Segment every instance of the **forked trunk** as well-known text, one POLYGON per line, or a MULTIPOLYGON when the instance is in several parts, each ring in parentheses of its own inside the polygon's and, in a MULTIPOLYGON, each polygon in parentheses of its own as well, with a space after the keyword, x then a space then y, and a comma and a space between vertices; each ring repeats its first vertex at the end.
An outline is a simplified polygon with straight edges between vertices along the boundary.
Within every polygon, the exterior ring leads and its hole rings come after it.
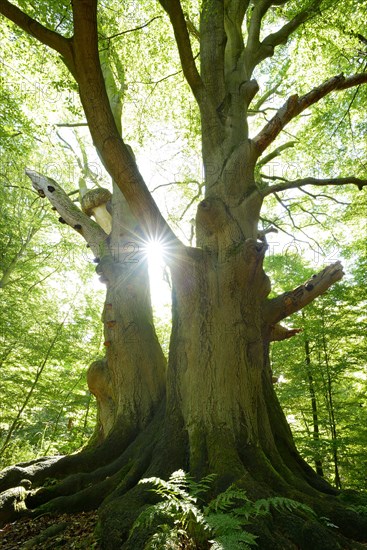
POLYGON ((96 269, 107 288, 103 317, 106 356, 90 365, 87 375, 88 387, 97 399, 98 415, 96 430, 91 444, 100 443, 115 431, 128 442, 147 425, 164 396, 166 361, 155 332, 150 296, 150 290, 147 259, 139 226, 131 215, 121 192, 115 187, 112 202, 112 231, 102 247, 102 254, 96 269))
MULTIPOLYGON (((303 461, 296 451, 288 425, 278 403, 273 387, 269 356, 269 345, 272 328, 263 315, 265 301, 270 291, 270 282, 263 269, 263 261, 267 245, 263 242, 253 238, 247 238, 231 212, 220 199, 207 198, 199 204, 197 219, 201 233, 201 249, 185 250, 171 261, 173 285, 173 324, 167 386, 168 419, 176 416, 187 436, 188 462, 186 466, 197 478, 214 471, 223 485, 235 480, 252 477, 253 486, 248 488, 255 490, 255 482, 266 481, 274 489, 286 491, 291 487, 313 492, 312 487, 327 487, 303 461)), ((256 225, 256 211, 253 220, 256 225)))
MULTIPOLYGON (((147 492, 137 482, 143 477, 152 475, 166 477, 179 467, 199 478, 209 473, 216 474, 216 490, 224 489, 234 481, 253 499, 280 494, 309 503, 322 514, 328 506, 328 512, 349 535, 358 537, 359 519, 348 520, 334 503, 321 500, 319 490, 325 494, 336 492, 302 460, 294 445, 291 433, 274 391, 269 360, 269 341, 290 337, 297 332, 280 326, 278 322, 314 299, 342 277, 341 264, 333 264, 293 291, 269 300, 270 282, 263 269, 266 242, 258 227, 262 196, 253 186, 251 175, 248 192, 239 198, 236 183, 243 160, 237 157, 238 166, 227 173, 222 169, 213 172, 206 198, 199 204, 197 214, 197 249, 170 240, 166 259, 171 271, 173 288, 172 331, 167 372, 164 357, 155 333, 150 302, 147 264, 143 250, 144 234, 116 186, 112 198, 112 233, 108 235, 84 214, 79 212, 56 183, 32 171, 28 172, 37 191, 56 205, 67 223, 82 233, 98 258, 97 270, 107 287, 107 297, 103 315, 106 357, 92 364, 88 373, 88 384, 97 399, 98 411, 97 429, 89 447, 78 454, 49 461, 39 461, 4 473, 0 489, 6 489, 26 478, 41 488, 25 497, 28 509, 39 511, 65 511, 91 509, 100 505, 102 548, 118 548, 128 537, 132 521, 146 504, 147 492), (42 487, 43 480, 51 476, 66 478, 52 487, 42 487)), ((138 548, 131 539, 125 548, 138 548)))
MULTIPOLYGON (((367 181, 352 177, 323 180, 315 178, 274 182, 255 178, 255 170, 293 143, 285 143, 264 157, 260 158, 290 121, 332 91, 358 86, 367 81, 366 73, 332 77, 303 96, 292 95, 252 139, 248 133, 247 115, 259 87, 252 73, 262 61, 272 56, 277 45, 285 44, 291 34, 319 8, 321 1, 308 2, 288 20, 280 16, 280 27, 270 24, 271 34, 265 35, 278 6, 287 2, 222 0, 203 0, 200 4, 200 30, 195 32, 200 41, 200 68, 193 50, 183 6, 179 0, 159 0, 172 25, 184 75, 199 107, 206 195, 197 212, 197 248, 185 247, 176 237, 156 205, 129 148, 121 137, 122 85, 108 66, 110 38, 98 27, 96 0, 73 0, 72 9, 73 31, 68 38, 39 24, 9 2, 2 2, 0 10, 10 20, 59 52, 76 81, 93 142, 114 183, 111 235, 109 225, 98 225, 82 212, 56 182, 31 170, 26 171, 40 197, 48 199, 64 221, 83 236, 99 260, 97 269, 108 289, 103 315, 106 356, 90 365, 87 384, 97 399, 98 419, 96 431, 88 448, 68 457, 41 459, 10 468, 0 475, 0 491, 19 486, 22 480, 27 480, 21 491, 27 506, 25 513, 92 509, 100 506, 100 531, 102 548, 144 548, 148 533, 143 533, 138 544, 128 539, 132 522, 145 506, 148 492, 137 483, 143 476, 167 476, 180 466, 198 478, 209 473, 217 474, 217 491, 234 481, 254 499, 279 493, 311 504, 319 515, 329 517, 349 538, 365 540, 366 521, 324 494, 336 492, 300 458, 273 388, 269 358, 269 341, 287 338, 298 332, 279 326, 278 322, 307 305, 343 276, 342 266, 336 261, 296 289, 269 300, 270 283, 262 267, 267 244, 259 237, 258 226, 263 198, 271 194, 306 185, 357 184, 361 190, 367 181), (149 294, 148 267, 141 248, 145 233, 168 241, 167 259, 173 282, 172 330, 168 368, 155 333, 149 294), (58 483, 42 486, 48 477, 63 478, 58 483)), ((272 535, 259 540, 261 548, 337 548, 346 541, 308 517, 289 518, 287 527, 278 515, 276 529, 278 543, 274 544, 272 535), (308 540, 315 528, 320 536, 316 542, 308 540)), ((1 521, 7 521, 19 514, 18 502, 12 502, 11 511, 1 521)), ((256 102, 260 109, 269 96, 268 91, 256 102)), ((342 547, 358 548, 353 541, 342 547)))

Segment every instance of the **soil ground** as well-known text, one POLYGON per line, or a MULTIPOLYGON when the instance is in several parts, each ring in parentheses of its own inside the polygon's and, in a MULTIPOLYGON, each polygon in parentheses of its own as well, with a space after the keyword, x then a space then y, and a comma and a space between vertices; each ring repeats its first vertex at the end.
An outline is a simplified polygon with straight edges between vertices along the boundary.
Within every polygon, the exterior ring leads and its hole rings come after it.
POLYGON ((35 518, 24 518, 5 525, 0 531, 0 546, 1 550, 13 550, 18 549, 25 550, 29 549, 36 550, 41 550, 61 548, 84 550, 98 549, 98 542, 95 537, 94 532, 97 520, 97 511, 84 513, 55 515, 48 514, 35 518))

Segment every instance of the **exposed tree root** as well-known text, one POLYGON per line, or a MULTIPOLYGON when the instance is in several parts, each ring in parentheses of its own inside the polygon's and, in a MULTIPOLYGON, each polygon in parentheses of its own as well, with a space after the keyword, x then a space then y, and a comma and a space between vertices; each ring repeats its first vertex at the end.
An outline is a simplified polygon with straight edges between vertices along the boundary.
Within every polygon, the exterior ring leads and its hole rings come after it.
POLYGON ((14 502, 13 510, 8 506, 6 517, 6 521, 10 521, 27 514, 37 515, 51 511, 67 512, 92 510, 97 508, 110 493, 121 483, 127 490, 137 482, 152 461, 152 453, 161 432, 164 403, 160 409, 147 427, 122 449, 119 430, 98 447, 94 449, 87 448, 73 455, 67 456, 46 457, 7 468, 0 473, 0 493, 20 487, 18 493, 22 495, 22 502, 26 503, 26 508, 17 504, 18 496, 14 502), (30 482, 32 486, 31 490, 24 491, 23 480, 30 482), (106 460, 110 450, 110 461, 106 460))
POLYGON ((48 471, 52 470, 53 466, 58 465, 63 457, 57 456, 53 457, 46 457, 26 463, 21 463, 5 468, 0 474, 0 493, 12 487, 18 486, 22 479, 35 480, 39 478, 42 479, 42 473, 47 470, 48 471))
POLYGON ((357 542, 348 539, 341 535, 336 527, 328 527, 320 522, 303 516, 296 512, 292 513, 280 512, 273 512, 264 518, 259 519, 254 521, 254 523, 245 529, 254 534, 258 537, 257 541, 258 547, 262 550, 294 550, 298 549, 305 550, 356 550, 366 548, 357 542))
MULTIPOLYGON (((47 479, 62 479, 69 475, 82 474, 79 476, 73 477, 70 484, 77 482, 73 492, 104 476, 104 467, 107 476, 118 470, 126 463, 125 452, 133 442, 134 446, 142 435, 119 426, 103 443, 95 447, 86 447, 75 454, 62 456, 44 457, 5 468, 0 474, 0 492, 19 485, 22 479, 29 479, 34 486, 40 486, 47 479), (86 474, 91 473, 90 479, 86 474)), ((148 426, 148 430, 152 424, 157 422, 162 412, 158 412, 148 426)), ((66 482, 65 491, 70 483, 66 482)))
MULTIPOLYGON (((21 493, 23 505, 18 507, 19 502, 11 503, 3 522, 11 521, 25 514, 36 515, 52 512, 72 512, 99 509, 98 535, 100 539, 100 548, 107 550, 121 548, 132 550, 143 548, 146 540, 156 528, 138 530, 129 537, 133 522, 145 507, 156 500, 157 496, 138 483, 142 477, 158 476, 166 478, 179 467, 189 471, 189 460, 188 437, 177 419, 171 418, 169 425, 164 425, 164 403, 154 419, 122 452, 114 450, 111 460, 106 462, 106 449, 96 449, 94 454, 88 449, 70 457, 57 457, 41 459, 9 468, 1 474, 2 486, 19 487, 21 479, 32 480, 32 489, 23 483, 22 490, 14 492, 15 496, 21 493), (91 463, 91 456, 97 457, 94 470, 91 463), (69 475, 72 463, 76 472, 69 475), (81 465, 87 465, 85 471, 81 471, 81 465), (82 456, 86 451, 88 459, 82 456)), ((216 438, 207 434, 198 451, 196 466, 201 476, 215 471, 218 475, 213 487, 213 494, 220 492, 234 482, 245 491, 252 500, 280 495, 305 503, 315 511, 316 516, 311 518, 301 513, 273 512, 264 518, 258 518, 247 529, 258 536, 258 546, 263 550, 294 550, 298 548, 304 550, 353 549, 366 548, 360 544, 367 541, 367 519, 345 506, 336 493, 324 480, 320 480, 313 470, 281 443, 279 455, 268 457, 263 450, 249 446, 240 448, 223 446, 223 438, 216 438), (323 521, 316 518, 329 518, 323 521)))

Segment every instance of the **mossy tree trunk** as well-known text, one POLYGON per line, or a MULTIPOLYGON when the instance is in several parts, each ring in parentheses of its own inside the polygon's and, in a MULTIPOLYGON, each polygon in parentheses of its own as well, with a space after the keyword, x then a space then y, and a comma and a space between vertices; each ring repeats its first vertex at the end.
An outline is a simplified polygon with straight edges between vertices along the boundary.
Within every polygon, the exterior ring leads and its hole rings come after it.
POLYGON ((148 422, 164 397, 166 361, 155 332, 151 303, 147 261, 146 254, 139 249, 139 228, 132 219, 129 228, 125 202, 119 189, 115 188, 112 200, 112 230, 106 242, 106 250, 98 260, 97 271, 107 288, 105 305, 102 316, 104 327, 106 357, 90 365, 87 375, 88 387, 97 399, 98 411, 98 423, 93 443, 102 441, 115 429, 122 430, 121 437, 127 437, 126 442, 130 441, 148 422))
POLYGON ((249 138, 246 113, 259 88, 252 76, 254 69, 315 12, 321 2, 315 0, 277 31, 260 40, 261 23, 273 2, 266 0, 251 3, 234 0, 205 0, 201 3, 200 48, 200 71, 196 65, 180 0, 159 0, 172 24, 184 75, 197 102, 201 117, 203 161, 206 187, 205 197, 198 206, 196 224, 197 248, 184 246, 175 236, 158 209, 121 134, 100 63, 98 49, 97 8, 96 0, 75 0, 73 4, 74 36, 69 40, 37 23, 5 0, 0 9, 3 14, 38 39, 58 51, 77 82, 93 141, 114 183, 112 203, 112 230, 109 235, 70 200, 57 183, 42 175, 28 169, 34 188, 51 202, 63 219, 83 236, 98 259, 97 269, 108 289, 103 315, 106 357, 90 366, 87 381, 98 402, 98 424, 89 448, 72 456, 38 461, 6 470, 0 479, 2 489, 17 485, 25 477, 41 488, 26 497, 27 508, 37 511, 89 509, 101 505, 102 546, 116 549, 124 543, 132 520, 146 500, 137 482, 144 475, 167 475, 181 466, 197 477, 216 472, 218 489, 236 481, 254 498, 279 493, 309 502, 335 521, 348 536, 363 539, 358 518, 345 515, 332 500, 333 489, 300 458, 273 389, 269 359, 269 342, 293 336, 297 331, 284 329, 278 322, 304 307, 344 275, 339 262, 329 266, 296 289, 269 300, 270 282, 262 267, 267 243, 259 224, 262 202, 267 195, 306 185, 342 185, 350 183, 363 187, 367 182, 353 177, 324 180, 308 178, 269 185, 254 176, 261 157, 289 121, 328 93, 367 82, 367 74, 333 77, 302 97, 293 94, 256 136, 249 138), (168 367, 155 334, 150 301, 147 268, 140 245, 152 235, 166 242, 166 259, 171 271, 173 291, 173 321, 168 367), (64 478, 53 487, 42 487, 44 479, 52 476, 64 478), (242 36, 244 19, 248 34, 242 36))

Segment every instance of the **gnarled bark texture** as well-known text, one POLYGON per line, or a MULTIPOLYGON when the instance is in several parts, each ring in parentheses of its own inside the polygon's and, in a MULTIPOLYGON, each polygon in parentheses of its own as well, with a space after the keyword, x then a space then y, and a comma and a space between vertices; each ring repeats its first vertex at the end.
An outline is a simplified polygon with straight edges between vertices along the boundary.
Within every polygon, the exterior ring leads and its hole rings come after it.
MULTIPOLYGON (((265 59, 317 10, 322 0, 310 2, 275 32, 260 40, 262 22, 271 6, 287 2, 223 0, 203 0, 200 5, 200 70, 196 62, 183 9, 179 0, 159 0, 170 20, 180 56, 183 73, 198 104, 201 120, 205 194, 197 209, 196 228, 197 248, 184 246, 173 233, 159 211, 122 136, 120 120, 121 106, 106 59, 102 71, 98 49, 97 6, 96 0, 76 0, 72 3, 74 27, 72 38, 66 38, 35 21, 6 0, 2 2, 0 12, 59 53, 75 79, 94 143, 113 181, 111 233, 76 207, 57 183, 32 170, 26 171, 39 195, 48 199, 64 221, 81 234, 96 255, 97 269, 107 288, 103 317, 106 354, 88 368, 87 381, 98 403, 98 423, 90 445, 75 455, 42 459, 10 468, 0 474, 0 491, 22 487, 6 495, 9 503, 3 521, 20 514, 100 508, 101 548, 144 548, 144 540, 128 539, 131 523, 150 498, 137 481, 148 475, 165 476, 182 467, 197 478, 215 472, 217 492, 236 482, 253 499, 280 494, 311 504, 319 515, 326 516, 341 529, 339 539, 318 522, 279 514, 256 526, 260 548, 324 548, 358 548, 357 540, 366 541, 367 522, 338 504, 335 491, 300 458, 273 388, 269 357, 269 342, 291 337, 298 331, 282 327, 279 322, 315 299, 343 276, 340 262, 327 267, 298 288, 269 300, 270 282, 262 267, 267 244, 259 225, 261 206, 266 195, 306 185, 355 184, 362 188, 367 182, 353 177, 324 180, 309 178, 270 185, 256 178, 256 164, 265 163, 260 157, 288 122, 327 94, 367 82, 367 74, 333 77, 304 96, 292 95, 254 139, 249 136, 246 113, 259 88, 253 77, 254 68, 265 59), (166 260, 172 274, 172 329, 168 366, 155 333, 150 302, 148 272, 141 244, 151 236, 159 236, 167 245, 166 260), (46 478, 57 478, 57 484, 47 485, 46 478), (21 496, 22 506, 16 506, 17 495, 21 496)), ((266 158, 280 154, 284 147, 280 147, 266 158)))

